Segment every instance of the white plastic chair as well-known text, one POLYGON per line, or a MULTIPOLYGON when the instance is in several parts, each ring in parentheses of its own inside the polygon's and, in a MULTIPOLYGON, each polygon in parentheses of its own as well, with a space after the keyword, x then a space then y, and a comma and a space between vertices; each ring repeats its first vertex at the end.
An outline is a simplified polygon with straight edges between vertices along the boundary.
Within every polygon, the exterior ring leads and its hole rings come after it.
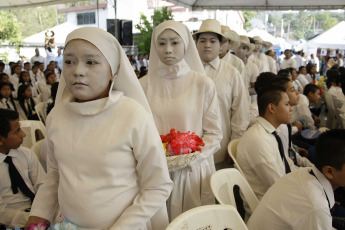
POLYGON ((46 103, 44 102, 40 102, 42 103, 38 103, 35 107, 35 110, 38 115, 40 121, 44 124, 45 124, 46 116, 45 105, 46 103))
POLYGON ((326 127, 330 129, 333 129, 337 127, 336 113, 335 110, 334 106, 333 101, 332 95, 327 92, 329 91, 326 91, 325 94, 325 101, 328 109, 327 120, 326 127))
POLYGON ((24 132, 26 135, 24 138, 22 146, 24 146, 28 148, 30 148, 38 141, 45 138, 46 136, 46 129, 44 125, 41 121, 29 120, 22 120, 24 121, 19 121, 20 123, 21 128, 24 132))
POLYGON ((229 205, 207 205, 191 209, 181 214, 170 223, 166 229, 167 230, 222 230, 226 229, 239 230, 246 230, 248 229, 237 211, 233 206, 229 205))
POLYGON ((212 191, 218 202, 223 205, 232 205, 237 208, 235 200, 234 189, 235 185, 239 186, 240 190, 242 193, 252 212, 255 210, 259 202, 256 196, 251 188, 249 184, 241 173, 237 169, 231 168, 227 168, 229 169, 224 169, 216 171, 212 176, 210 182, 212 191))
POLYGON ((235 167, 236 168, 240 171, 242 175, 244 175, 237 161, 237 147, 240 140, 241 139, 235 139, 231 141, 228 146, 228 152, 233 161, 234 161, 235 167))
POLYGON ((41 150, 42 144, 44 140, 40 140, 33 144, 33 147, 32 145, 31 149, 36 155, 41 164, 45 171, 47 170, 46 167, 46 162, 44 162, 41 156, 41 150))

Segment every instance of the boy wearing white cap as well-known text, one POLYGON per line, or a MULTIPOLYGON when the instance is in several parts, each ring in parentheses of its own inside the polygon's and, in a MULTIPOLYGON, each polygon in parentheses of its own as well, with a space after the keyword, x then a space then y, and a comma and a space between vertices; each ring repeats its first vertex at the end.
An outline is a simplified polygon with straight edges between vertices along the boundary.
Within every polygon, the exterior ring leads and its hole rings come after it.
POLYGON ((220 60, 219 56, 220 44, 223 38, 220 23, 216 20, 212 19, 208 19, 203 21, 198 31, 192 35, 196 39, 196 43, 199 55, 205 68, 206 75, 213 80, 216 86, 221 115, 222 130, 223 136, 221 143, 221 148, 215 155, 216 168, 219 168, 227 155, 227 147, 231 139, 235 139, 240 138, 249 125, 249 105, 244 84, 238 71, 228 63, 220 60))
MULTIPOLYGON (((252 96, 256 95, 256 93, 254 89, 254 85, 258 76, 260 75, 258 68, 252 61, 248 60, 248 58, 251 54, 252 53, 254 48, 254 44, 251 44, 248 37, 244 36, 240 36, 240 45, 238 49, 236 50, 236 54, 245 64, 245 70, 246 78, 247 82, 245 83, 249 90, 249 94, 252 96)), ((252 99, 255 100, 255 98, 252 99)))
POLYGON ((258 65, 259 71, 260 73, 264 72, 268 72, 270 71, 269 66, 269 64, 265 54, 261 53, 260 54, 261 47, 262 49, 263 40, 258 36, 254 36, 253 38, 255 42, 255 47, 252 54, 249 58, 252 61, 256 64, 258 65))

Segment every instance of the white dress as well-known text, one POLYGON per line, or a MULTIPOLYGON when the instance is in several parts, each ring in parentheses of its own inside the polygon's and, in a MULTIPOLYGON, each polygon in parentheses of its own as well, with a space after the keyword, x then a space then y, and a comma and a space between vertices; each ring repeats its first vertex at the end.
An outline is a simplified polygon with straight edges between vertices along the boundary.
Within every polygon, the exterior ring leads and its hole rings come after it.
POLYGON ((195 132, 198 136, 202 137, 205 144, 197 159, 192 162, 190 167, 177 170, 170 173, 171 178, 174 182, 174 188, 168 203, 168 211, 171 221, 183 212, 195 207, 208 204, 214 204, 214 198, 210 186, 210 177, 215 171, 213 156, 216 151, 220 148, 221 135, 220 120, 220 114, 215 86, 210 79, 196 72, 190 70, 188 65, 182 60, 177 66, 172 67, 168 70, 160 72, 153 76, 148 75, 140 79, 141 84, 149 102, 159 134, 164 135, 170 132, 170 129, 175 128, 176 131, 186 132, 188 131, 195 132))
POLYGON ((119 91, 111 91, 111 97, 82 103, 76 103, 71 96, 64 97, 63 101, 55 106, 47 120, 48 178, 38 192, 30 215, 39 216, 51 221, 53 208, 59 203, 61 210, 67 221, 71 222, 84 229, 138 229, 142 230, 151 229, 150 219, 165 203, 169 196, 172 186, 167 169, 164 152, 152 116, 137 101, 125 96, 119 91))

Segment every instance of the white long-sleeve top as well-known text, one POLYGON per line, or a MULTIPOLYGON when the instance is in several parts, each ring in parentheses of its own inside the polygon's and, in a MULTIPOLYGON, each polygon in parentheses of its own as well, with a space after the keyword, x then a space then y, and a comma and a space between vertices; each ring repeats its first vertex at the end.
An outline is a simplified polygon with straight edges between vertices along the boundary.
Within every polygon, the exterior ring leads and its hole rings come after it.
MULTIPOLYGON (((285 165, 280 154, 277 141, 272 132, 276 130, 268 121, 261 117, 257 117, 257 122, 246 131, 240 140, 237 149, 237 161, 250 185, 259 200, 260 200, 269 188, 281 177, 286 174, 285 171, 285 165)), ((290 167, 292 172, 294 169, 292 160, 288 157, 286 157, 290 167)), ((281 135, 278 131, 277 135, 281 135)))
POLYGON ((8 156, 12 157, 13 163, 25 182, 29 189, 35 194, 42 183, 46 175, 42 167, 35 154, 29 149, 25 147, 20 147, 17 149, 12 149, 7 155, 0 153, 0 173, 1 177, 0 188, 0 223, 6 225, 4 226, 12 228, 17 227, 24 227, 29 217, 29 212, 25 212, 24 210, 31 207, 31 202, 30 198, 24 195, 19 189, 17 194, 13 194, 11 186, 11 182, 8 168, 8 164, 4 162, 5 158, 8 156))
POLYGON ((72 97, 64 97, 63 101, 55 106, 47 120, 48 173, 47 178, 38 193, 32 207, 31 215, 51 220, 58 201, 62 212, 68 221, 86 229, 138 229, 142 230, 150 229, 150 219, 160 208, 164 206, 172 188, 172 183, 169 177, 164 151, 152 117, 139 103, 128 97, 124 96, 122 92, 111 90, 111 97, 77 104, 72 97))
POLYGON ((248 59, 256 64, 258 68, 260 73, 265 72, 270 72, 269 61, 268 63, 267 55, 266 55, 262 53, 257 52, 253 52, 248 58, 248 59))
POLYGON ((299 74, 297 78, 298 82, 299 81, 303 88, 308 84, 309 84, 309 82, 306 77, 307 76, 303 74, 299 74))
POLYGON ((285 58, 283 59, 282 60, 280 64, 280 69, 292 68, 297 69, 296 61, 292 58, 287 59, 285 58))
POLYGON ((275 60, 270 56, 266 55, 267 60, 269 65, 269 71, 275 74, 277 74, 277 64, 275 60))
POLYGON ((291 230, 332 230, 332 217, 329 209, 334 206, 334 195, 331 184, 323 174, 316 167, 299 169, 281 178, 270 188, 262 199, 249 220, 247 224, 249 230, 264 230, 268 229, 291 230), (310 174, 311 168, 315 176, 310 174))
POLYGON ((228 145, 231 140, 240 138, 248 127, 249 123, 249 103, 244 84, 238 71, 229 64, 221 60, 218 57, 209 63, 204 63, 206 75, 210 77, 215 84, 217 91, 219 106, 221 114, 221 125, 223 136, 221 143, 221 148, 215 155, 215 164, 224 161, 228 145))
POLYGON ((303 121, 306 126, 306 128, 311 129, 316 129, 312 115, 309 108, 309 101, 307 97, 305 95, 301 94, 299 96, 299 100, 298 104, 292 107, 292 114, 291 123, 293 123, 296 121, 303 121))
POLYGON ((168 203, 168 210, 171 220, 183 212, 198 206, 214 203, 214 198, 211 190, 209 181, 211 176, 215 171, 213 156, 220 147, 220 142, 222 137, 220 125, 220 113, 216 90, 214 83, 207 77, 189 69, 191 68, 183 61, 176 65, 162 69, 155 75, 148 75, 140 79, 141 84, 150 105, 159 134, 163 135, 168 134, 173 127, 177 131, 185 132, 189 131, 194 132, 203 139, 205 146, 201 147, 202 151, 198 156, 198 158, 191 163, 191 167, 184 168, 172 171, 170 175, 174 183, 174 188, 168 203))

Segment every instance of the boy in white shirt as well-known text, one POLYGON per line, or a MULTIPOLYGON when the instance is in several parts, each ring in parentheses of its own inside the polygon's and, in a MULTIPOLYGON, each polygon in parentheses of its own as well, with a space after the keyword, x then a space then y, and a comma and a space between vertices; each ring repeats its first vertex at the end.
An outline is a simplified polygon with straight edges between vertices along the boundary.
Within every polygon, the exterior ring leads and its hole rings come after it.
POLYGON ((38 189, 42 183, 45 177, 45 173, 36 156, 32 151, 24 147, 20 147, 26 134, 20 129, 20 125, 18 120, 19 114, 15 111, 4 109, 0 109, 0 173, 1 177, 0 190, 0 226, 8 228, 20 227, 20 228, 24 227, 26 222, 29 218, 29 214, 32 202, 38 189))
MULTIPOLYGON (((345 130, 331 130, 320 135, 316 145, 314 166, 310 168, 301 168, 279 179, 267 192, 250 218, 247 225, 250 230, 276 229, 283 230, 287 229, 292 230, 332 230, 332 218, 330 210, 335 203, 333 191, 339 187, 345 185, 345 130)), ((339 229, 335 224, 333 219, 333 226, 339 229)))

